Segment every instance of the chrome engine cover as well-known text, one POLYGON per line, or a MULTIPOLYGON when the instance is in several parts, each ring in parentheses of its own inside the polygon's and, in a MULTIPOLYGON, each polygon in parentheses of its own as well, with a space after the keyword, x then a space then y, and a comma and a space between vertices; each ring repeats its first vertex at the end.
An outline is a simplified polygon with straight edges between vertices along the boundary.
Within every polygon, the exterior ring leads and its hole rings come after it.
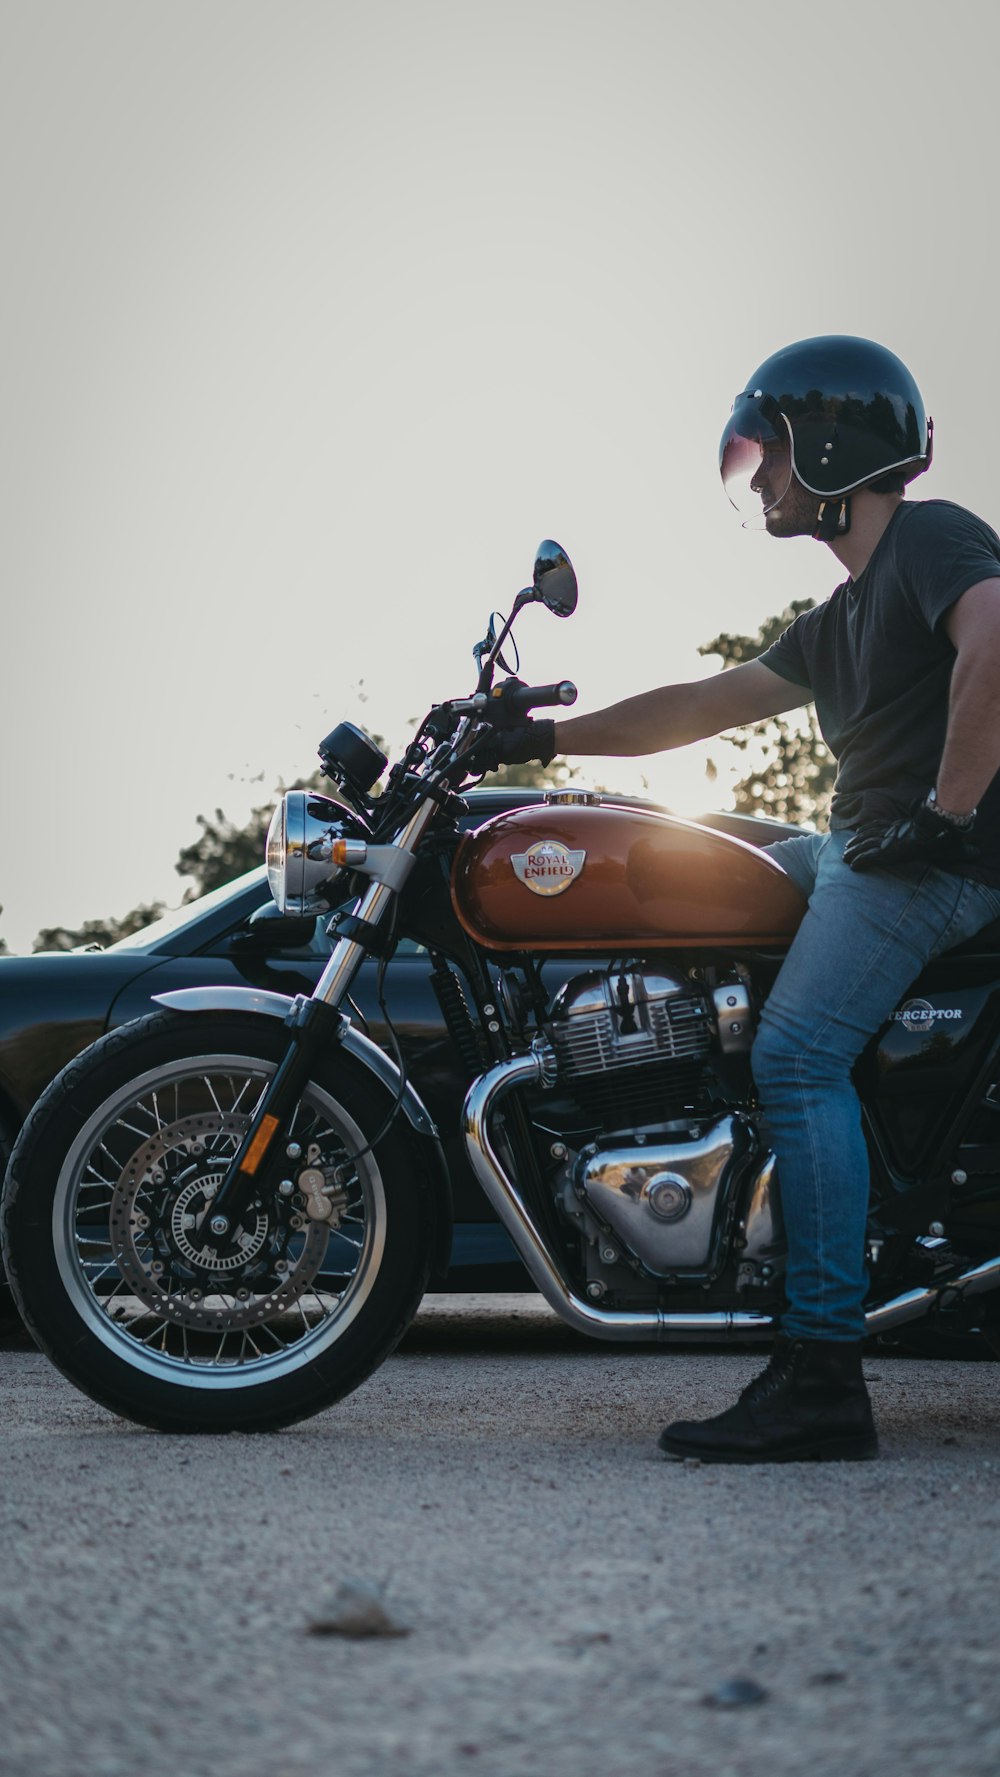
MULTIPOLYGON (((641 1146, 609 1143, 582 1150, 574 1170, 573 1187, 651 1275, 665 1278, 679 1271, 703 1271, 709 1266, 730 1192, 743 1174, 743 1164, 754 1146, 743 1119, 725 1114, 697 1139, 641 1146)), ((763 1202, 758 1209, 755 1244, 764 1244, 766 1208, 763 1202)))

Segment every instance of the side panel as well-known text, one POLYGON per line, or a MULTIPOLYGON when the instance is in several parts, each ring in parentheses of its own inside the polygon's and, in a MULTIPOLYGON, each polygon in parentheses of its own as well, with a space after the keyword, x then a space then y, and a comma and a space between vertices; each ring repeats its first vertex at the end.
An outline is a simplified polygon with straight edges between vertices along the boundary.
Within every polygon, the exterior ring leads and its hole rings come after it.
MULTIPOLYGON (((993 1056, 1000 1041, 1000 979, 975 981, 957 967, 950 983, 942 975, 946 958, 918 981, 863 1053, 854 1076, 890 1165, 902 1176, 912 1178, 941 1162, 946 1150, 968 1138, 966 1126, 975 1106, 962 1118, 962 1109, 993 1056)), ((988 1143, 994 1153, 1000 1150, 1000 1108, 998 1104, 974 1139, 988 1143)))

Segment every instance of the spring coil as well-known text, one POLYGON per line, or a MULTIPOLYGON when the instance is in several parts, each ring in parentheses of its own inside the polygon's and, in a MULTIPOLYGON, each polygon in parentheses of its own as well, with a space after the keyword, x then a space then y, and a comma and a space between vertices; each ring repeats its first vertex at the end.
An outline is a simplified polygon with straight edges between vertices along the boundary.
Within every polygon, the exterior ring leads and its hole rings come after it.
POLYGON ((439 960, 432 972, 430 978, 448 1033, 471 1074, 479 1074, 488 1063, 490 1058, 481 1033, 471 1013, 463 984, 456 971, 439 960))

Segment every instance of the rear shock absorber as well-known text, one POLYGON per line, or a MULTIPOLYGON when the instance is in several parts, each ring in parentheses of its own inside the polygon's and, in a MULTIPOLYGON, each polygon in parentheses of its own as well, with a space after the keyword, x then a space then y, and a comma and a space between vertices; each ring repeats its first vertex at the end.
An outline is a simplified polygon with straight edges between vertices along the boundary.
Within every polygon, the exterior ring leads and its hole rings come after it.
POLYGON ((492 1058, 483 1036, 470 1010, 464 986, 457 972, 440 957, 436 957, 430 979, 449 1034, 471 1075, 478 1074, 487 1066, 492 1058))

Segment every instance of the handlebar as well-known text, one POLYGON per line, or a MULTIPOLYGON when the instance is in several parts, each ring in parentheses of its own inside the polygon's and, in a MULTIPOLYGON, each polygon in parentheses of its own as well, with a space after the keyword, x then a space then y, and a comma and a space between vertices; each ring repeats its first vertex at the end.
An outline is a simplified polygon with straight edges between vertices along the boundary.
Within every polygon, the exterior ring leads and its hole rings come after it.
POLYGON ((577 699, 577 688, 571 681, 565 680, 558 683, 534 687, 526 686, 507 693, 504 700, 508 708, 518 712, 525 712, 534 708, 572 705, 577 699))
POLYGON ((569 680, 553 684, 535 687, 505 684, 497 688, 491 693, 480 692, 468 698, 453 699, 435 708, 443 716, 469 716, 499 725, 512 714, 522 714, 534 708, 572 705, 578 697, 577 687, 569 680))

